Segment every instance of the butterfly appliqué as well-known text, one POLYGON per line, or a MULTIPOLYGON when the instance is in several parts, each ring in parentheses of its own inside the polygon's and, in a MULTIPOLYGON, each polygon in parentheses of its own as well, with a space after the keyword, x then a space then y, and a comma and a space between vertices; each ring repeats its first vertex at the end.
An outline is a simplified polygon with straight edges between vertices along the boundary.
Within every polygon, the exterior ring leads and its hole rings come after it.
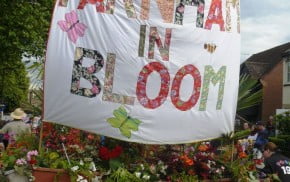
POLYGON ((131 136, 131 132, 134 131, 138 131, 141 121, 135 118, 130 117, 127 112, 125 108, 122 106, 118 107, 120 108, 114 110, 113 113, 114 117, 108 118, 107 121, 112 127, 117 128, 119 129, 122 135, 128 138, 132 137, 131 136))
POLYGON ((76 42, 79 37, 83 37, 86 29, 88 27, 84 24, 79 22, 77 14, 75 11, 71 11, 71 12, 65 14, 65 20, 61 20, 57 23, 61 29, 65 32, 67 32, 69 40, 70 40, 74 43, 76 43, 76 42))

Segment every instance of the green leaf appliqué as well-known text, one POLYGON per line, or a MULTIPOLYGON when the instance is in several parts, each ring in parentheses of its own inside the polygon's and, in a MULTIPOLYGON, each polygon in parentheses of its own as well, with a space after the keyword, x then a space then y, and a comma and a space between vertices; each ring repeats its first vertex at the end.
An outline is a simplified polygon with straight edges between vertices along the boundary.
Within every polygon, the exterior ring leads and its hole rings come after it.
POLYGON ((107 121, 111 126, 115 128, 119 128, 120 131, 122 135, 127 137, 128 138, 132 137, 131 136, 131 131, 138 131, 139 123, 140 125, 141 121, 137 119, 130 117, 127 112, 123 106, 120 106, 119 108, 113 111, 113 113, 114 117, 108 118, 107 121))

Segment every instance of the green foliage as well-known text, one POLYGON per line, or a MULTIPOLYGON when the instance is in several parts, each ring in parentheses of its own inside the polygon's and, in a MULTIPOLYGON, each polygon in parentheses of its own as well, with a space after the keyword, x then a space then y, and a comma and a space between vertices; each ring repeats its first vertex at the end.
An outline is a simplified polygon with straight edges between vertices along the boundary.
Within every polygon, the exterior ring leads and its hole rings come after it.
POLYGON ((9 63, 8 62, 1 64, 0 65, 0 73, 1 77, 0 82, 0 100, 7 106, 6 110, 10 111, 14 110, 17 106, 18 108, 22 102, 26 101, 28 93, 29 84, 29 80, 23 64, 20 60, 9 63))
POLYGON ((243 75, 240 77, 239 88, 238 101, 237 108, 237 112, 251 107, 257 105, 262 102, 262 98, 263 92, 262 94, 262 89, 258 89, 259 83, 259 81, 251 78, 249 75, 243 75))
POLYGON ((25 147, 25 149, 30 150, 37 150, 39 142, 39 137, 38 137, 35 135, 24 133, 22 134, 18 137, 17 138, 17 144, 21 146, 25 147))
POLYGON ((171 179, 172 179, 172 181, 192 182, 196 182, 198 181, 198 177, 197 175, 191 176, 193 175, 189 175, 184 172, 181 172, 181 173, 174 175, 173 175, 171 179))
POLYGON ((142 180, 138 178, 133 174, 128 171, 127 169, 123 168, 119 167, 121 168, 119 168, 111 173, 107 179, 104 181, 109 182, 117 182, 115 181, 122 182, 129 182, 127 181, 134 182, 141 182, 142 180))
POLYGON ((116 170, 121 167, 123 167, 123 163, 118 159, 113 159, 109 160, 109 165, 110 169, 115 170, 116 170))
POLYGON ((42 89, 30 89, 30 94, 31 98, 30 99, 32 100, 28 100, 24 102, 22 102, 21 106, 26 112, 30 113, 35 116, 40 115, 41 115, 42 111, 42 106, 41 108, 43 101, 43 94, 42 89))
POLYGON ((29 80, 22 61, 23 58, 28 59, 32 58, 38 60, 44 57, 50 19, 53 6, 53 1, 41 0, 20 0, 16 1, 6 0, 1 0, 0 5, 1 9, 0 14, 0 63, 0 102, 4 102, 8 106, 7 111, 11 111, 17 107, 26 100, 28 94, 29 80))
POLYGON ((69 167, 69 165, 66 159, 58 154, 57 152, 48 152, 41 150, 43 151, 40 151, 38 156, 37 159, 38 162, 40 167, 43 167, 57 169, 68 169, 69 167))
POLYGON ((290 145, 289 147, 290 139, 290 113, 288 112, 286 112, 286 113, 278 115, 275 116, 275 122, 276 122, 278 127, 277 128, 279 132, 278 136, 269 138, 271 142, 275 143, 284 155, 290 157, 290 145))
POLYGON ((243 130, 235 132, 233 136, 233 140, 237 140, 245 138, 247 138, 251 132, 251 130, 249 129, 247 130, 243 130))
POLYGON ((240 130, 242 131, 232 132, 231 132, 227 134, 221 135, 223 136, 215 140, 218 140, 222 142, 224 144, 230 144, 234 141, 236 141, 240 139, 247 138, 251 132, 250 130, 240 130))
POLYGON ((6 0, 1 0, 0 5, 1 9, 0 18, 1 21, 0 26, 0 43, 1 41, 0 49, 6 51, 0 51, 1 59, 6 58, 2 56, 8 56, 8 60, 12 55, 14 58, 21 56, 32 57, 30 56, 38 57, 42 57, 45 49, 52 8, 53 8, 53 1, 41 0, 20 0, 16 1, 6 0), (13 54, 9 56, 11 52, 13 54))
POLYGON ((283 113, 285 114, 280 114, 275 116, 275 122, 277 122, 278 126, 279 134, 282 135, 290 135, 290 113, 288 112, 283 113))
POLYGON ((9 170, 14 169, 14 165, 17 159, 16 156, 12 155, 8 154, 10 153, 3 152, 1 156, 1 160, 3 165, 3 167, 5 170, 9 170))
MULTIPOLYGON (((231 174, 232 174, 231 178, 235 181, 243 182, 247 182, 249 181, 254 182, 258 182, 256 175, 257 177, 257 175, 255 170, 253 170, 255 165, 251 155, 250 155, 245 158, 238 158, 232 161, 228 160, 229 161, 223 161, 223 164, 229 169, 231 174)), ((230 148, 229 152, 231 150, 230 148)), ((227 150, 226 152, 228 152, 227 150)))

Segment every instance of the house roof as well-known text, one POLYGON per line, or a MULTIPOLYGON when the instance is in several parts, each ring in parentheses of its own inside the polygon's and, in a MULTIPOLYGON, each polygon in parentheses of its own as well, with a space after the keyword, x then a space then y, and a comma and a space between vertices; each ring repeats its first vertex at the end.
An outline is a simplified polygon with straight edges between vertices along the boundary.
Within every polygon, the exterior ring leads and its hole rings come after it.
POLYGON ((253 55, 246 60, 245 65, 248 73, 254 78, 258 79, 260 78, 274 68, 276 64, 282 61, 283 55, 285 55, 285 52, 289 50, 290 48, 290 42, 284 44, 264 51, 253 55))

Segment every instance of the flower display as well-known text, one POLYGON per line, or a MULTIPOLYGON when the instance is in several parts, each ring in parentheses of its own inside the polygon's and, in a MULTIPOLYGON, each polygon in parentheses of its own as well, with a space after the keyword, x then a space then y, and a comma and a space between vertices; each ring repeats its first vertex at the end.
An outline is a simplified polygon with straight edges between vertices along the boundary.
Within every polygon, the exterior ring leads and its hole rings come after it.
POLYGON ((236 145, 217 145, 212 142, 203 142, 191 144, 175 145, 146 145, 134 143, 124 142, 96 135, 91 133, 68 127, 55 124, 45 124, 43 130, 43 146, 45 150, 34 150, 38 147, 38 143, 34 143, 34 147, 31 146, 31 140, 20 140, 9 146, 7 150, 0 158, 1 169, 15 169, 17 173, 28 176, 33 180, 32 173, 34 167, 43 167, 57 169, 64 169, 69 175, 72 181, 82 182, 91 181, 94 177, 100 181, 105 180, 118 181, 164 181, 168 182, 210 180, 218 180, 227 177, 233 178, 234 180, 239 179, 249 180, 255 179, 257 175, 256 166, 264 164, 262 158, 253 158, 251 154, 252 147, 251 143, 246 140, 235 140, 236 145))

